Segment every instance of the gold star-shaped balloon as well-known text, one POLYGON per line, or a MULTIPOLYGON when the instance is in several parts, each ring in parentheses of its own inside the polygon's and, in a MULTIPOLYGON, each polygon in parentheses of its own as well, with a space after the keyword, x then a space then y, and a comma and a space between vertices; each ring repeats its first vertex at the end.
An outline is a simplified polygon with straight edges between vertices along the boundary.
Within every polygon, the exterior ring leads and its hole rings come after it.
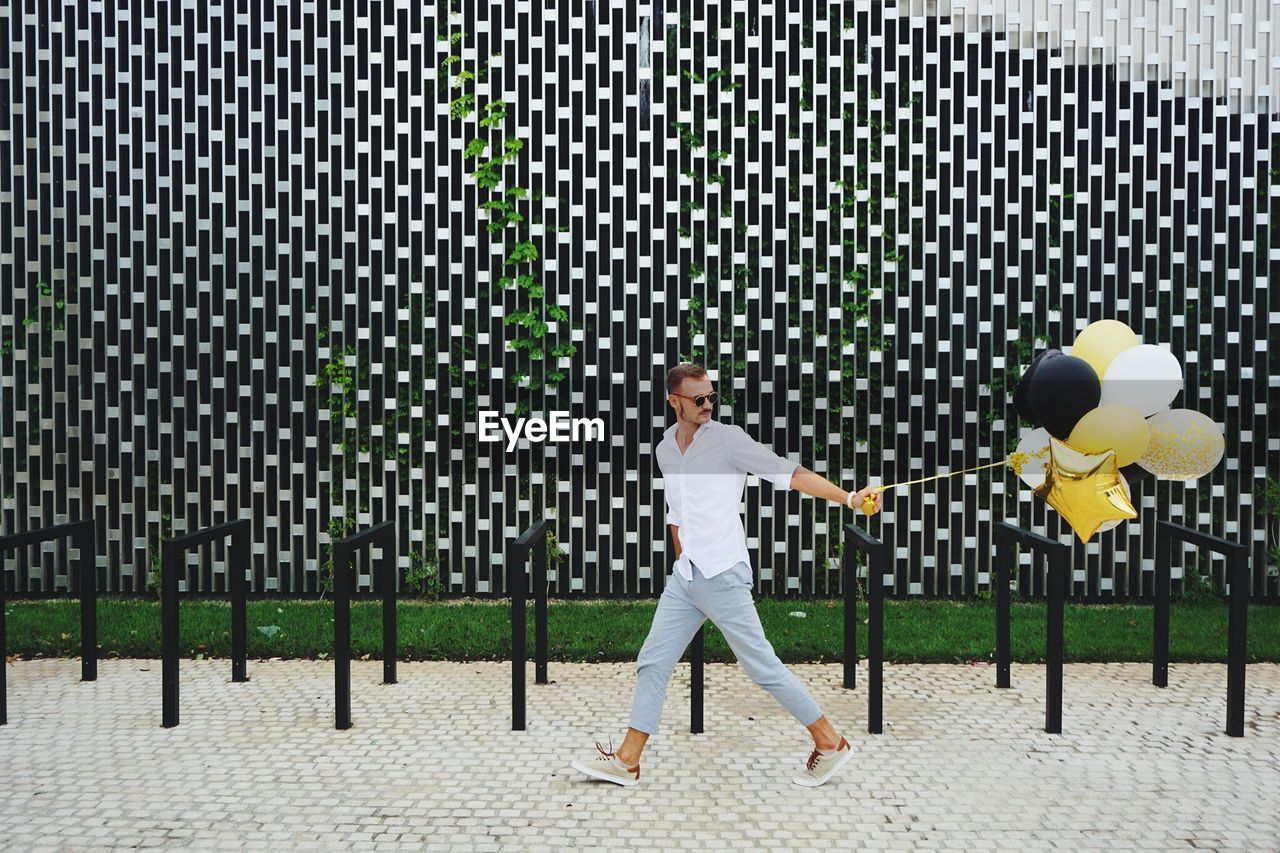
POLYGON ((1046 481, 1033 492, 1042 497, 1064 517, 1083 542, 1088 542, 1103 522, 1114 519, 1136 519, 1137 515, 1121 484, 1114 450, 1097 453, 1084 453, 1051 436, 1050 441, 1050 463, 1046 468, 1046 481))

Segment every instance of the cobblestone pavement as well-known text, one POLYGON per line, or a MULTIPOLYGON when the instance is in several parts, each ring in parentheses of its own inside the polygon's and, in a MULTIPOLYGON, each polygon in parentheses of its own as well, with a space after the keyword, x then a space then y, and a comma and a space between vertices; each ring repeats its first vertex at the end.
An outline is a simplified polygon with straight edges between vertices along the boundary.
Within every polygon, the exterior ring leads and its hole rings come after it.
POLYGON ((859 752, 834 781, 812 790, 789 783, 809 751, 808 733, 735 665, 706 666, 706 734, 689 734, 688 666, 682 662, 671 682, 661 729, 643 755, 641 785, 630 789, 588 779, 566 767, 572 758, 595 755, 594 741, 620 743, 629 709, 635 664, 551 664, 549 685, 536 685, 528 668, 528 731, 510 732, 510 663, 401 662, 398 685, 382 685, 379 661, 353 663, 353 729, 333 729, 333 664, 307 661, 249 661, 250 682, 231 684, 229 660, 182 662, 182 725, 162 729, 160 661, 106 660, 95 683, 80 682, 77 660, 36 660, 9 664, 9 725, 0 728, 0 844, 14 850, 156 847, 202 849, 447 849, 452 850, 675 849, 1280 850, 1280 665, 1260 664, 1248 668, 1245 738, 1225 736, 1225 666, 1172 664, 1168 689, 1154 688, 1147 664, 1070 664, 1065 668, 1063 734, 1044 734, 1044 668, 1015 664, 1012 690, 994 689, 994 668, 953 665, 886 665, 883 735, 866 735, 866 670, 863 662, 855 691, 840 688, 840 665, 793 665, 831 719, 859 752))

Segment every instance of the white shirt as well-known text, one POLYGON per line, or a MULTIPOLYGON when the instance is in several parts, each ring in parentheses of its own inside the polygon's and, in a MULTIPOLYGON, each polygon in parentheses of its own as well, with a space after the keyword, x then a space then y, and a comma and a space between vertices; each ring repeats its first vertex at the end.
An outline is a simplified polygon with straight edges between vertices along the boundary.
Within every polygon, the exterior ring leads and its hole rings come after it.
POLYGON ((740 562, 751 564, 740 512, 747 473, 754 474, 772 483, 776 490, 787 490, 798 462, 777 455, 768 447, 756 441, 739 426, 720 423, 712 419, 697 428, 689 445, 682 454, 675 438, 678 423, 669 427, 655 450, 655 457, 663 476, 663 485, 667 506, 666 521, 677 526, 682 555, 672 566, 687 581, 692 581, 691 562, 705 577, 712 577, 740 562))

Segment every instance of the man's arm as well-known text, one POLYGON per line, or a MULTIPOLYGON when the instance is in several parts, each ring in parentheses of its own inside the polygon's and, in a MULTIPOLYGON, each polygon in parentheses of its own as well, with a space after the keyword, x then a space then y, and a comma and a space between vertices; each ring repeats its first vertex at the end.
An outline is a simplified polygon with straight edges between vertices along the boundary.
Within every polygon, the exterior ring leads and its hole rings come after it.
MULTIPOLYGON (((849 492, 803 466, 798 466, 793 473, 790 483, 791 488, 817 498, 829 500, 844 505, 849 505, 849 492)), ((875 492, 875 486, 868 486, 853 495, 852 506, 859 507, 865 498, 875 492)), ((881 508, 877 500, 876 512, 881 508)))
MULTIPOLYGON (((776 489, 792 488, 803 493, 849 506, 859 507, 866 498, 876 492, 876 487, 868 486, 853 494, 852 503, 848 502, 850 493, 793 460, 777 455, 773 450, 752 438, 740 427, 730 427, 729 438, 730 457, 738 467, 773 483, 776 489)), ((880 501, 875 501, 875 513, 880 510, 880 501)))
MULTIPOLYGON (((679 528, 682 523, 682 510, 681 501, 679 497, 680 491, 672 487, 674 478, 664 476, 664 493, 667 506, 666 517, 673 539, 676 560, 680 559, 682 548, 679 538, 679 528)), ((661 469, 661 459, 658 465, 661 469)))

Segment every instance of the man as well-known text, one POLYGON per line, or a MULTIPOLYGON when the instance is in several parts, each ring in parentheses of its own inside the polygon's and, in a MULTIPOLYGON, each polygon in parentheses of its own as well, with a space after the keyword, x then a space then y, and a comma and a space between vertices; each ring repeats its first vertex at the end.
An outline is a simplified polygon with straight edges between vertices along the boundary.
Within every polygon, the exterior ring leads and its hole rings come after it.
POLYGON ((771 482, 775 489, 791 489, 853 507, 875 493, 871 486, 852 494, 754 440, 740 427, 719 423, 711 418, 717 396, 703 367, 683 362, 667 372, 668 401, 677 418, 654 451, 664 480, 667 515, 677 558, 657 607, 650 632, 638 656, 636 683, 629 728, 616 752, 596 744, 599 756, 571 763, 574 770, 628 787, 638 783, 640 756, 647 740, 657 729, 668 682, 682 653, 707 618, 715 622, 748 675, 809 729, 815 745, 794 783, 805 786, 823 785, 852 755, 851 747, 824 716, 806 687, 784 666, 765 637, 752 599, 753 575, 739 508, 748 472, 771 482))

